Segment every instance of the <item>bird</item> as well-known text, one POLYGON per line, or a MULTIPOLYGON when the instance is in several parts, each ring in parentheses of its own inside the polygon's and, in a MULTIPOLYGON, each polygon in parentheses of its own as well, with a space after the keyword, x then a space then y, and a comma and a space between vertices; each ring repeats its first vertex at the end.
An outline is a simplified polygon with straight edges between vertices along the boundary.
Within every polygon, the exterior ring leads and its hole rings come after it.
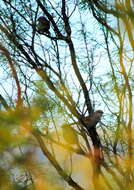
POLYGON ((98 110, 94 112, 90 115, 82 118, 83 122, 87 127, 87 129, 95 127, 99 121, 100 121, 103 114, 103 111, 102 110, 98 110))
POLYGON ((49 20, 47 20, 44 16, 40 16, 37 20, 37 30, 39 34, 44 34, 45 33, 50 34, 49 30, 50 28, 50 24, 49 20))
POLYGON ((81 118, 81 122, 79 121, 80 122, 75 122, 68 124, 71 126, 76 124, 79 125, 82 124, 80 123, 84 124, 87 129, 94 128, 95 128, 98 122, 100 121, 103 114, 103 111, 102 110, 98 110, 94 112, 88 116, 84 116, 86 117, 82 116, 81 118))

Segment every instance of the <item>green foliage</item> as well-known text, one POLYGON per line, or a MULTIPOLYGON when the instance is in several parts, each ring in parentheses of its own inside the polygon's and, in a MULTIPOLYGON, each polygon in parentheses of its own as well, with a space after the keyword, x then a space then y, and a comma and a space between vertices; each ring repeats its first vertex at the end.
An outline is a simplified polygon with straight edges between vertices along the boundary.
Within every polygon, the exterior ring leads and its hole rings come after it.
POLYGON ((81 189, 80 186, 90 189, 89 182, 95 185, 94 189, 127 189, 131 190, 134 183, 134 152, 133 107, 134 75, 133 77, 134 47, 133 18, 134 12, 132 4, 132 0, 126 1, 115 0, 111 1, 103 0, 59 1, 19 1, 3 1, 0 5, 0 34, 1 46, 0 44, 1 76, 0 90, 6 97, 0 95, 0 102, 1 106, 0 115, 0 189, 4 190, 13 189, 43 190, 70 189, 65 187, 64 180, 75 189, 81 189), (91 130, 87 131, 87 125, 82 122, 84 116, 90 116, 91 110, 96 110, 101 107, 104 112, 104 116, 99 125, 91 130), (50 34, 40 35, 36 30, 36 25, 38 17, 43 15, 50 21, 50 34), (82 148, 82 152, 76 150, 76 145, 82 148), (58 173, 50 169, 52 165, 58 173), (3 51, 2 46, 8 51, 3 51), (23 100, 19 105, 19 99, 23 100), (44 166, 48 165, 48 171, 44 166), (61 125, 68 122, 68 125, 61 125))

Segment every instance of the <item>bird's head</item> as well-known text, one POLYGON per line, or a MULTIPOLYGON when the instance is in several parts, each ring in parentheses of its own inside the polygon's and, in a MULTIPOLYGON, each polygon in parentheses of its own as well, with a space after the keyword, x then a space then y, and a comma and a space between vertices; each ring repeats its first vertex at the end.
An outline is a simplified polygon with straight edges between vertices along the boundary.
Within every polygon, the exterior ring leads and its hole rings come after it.
POLYGON ((101 110, 97 110, 96 113, 103 114, 103 111, 101 110))
POLYGON ((101 118, 103 114, 103 111, 102 110, 98 110, 94 112, 94 114, 96 117, 97 118, 101 118))
POLYGON ((43 16, 40 16, 37 20, 40 22, 42 22, 46 20, 47 19, 43 16))

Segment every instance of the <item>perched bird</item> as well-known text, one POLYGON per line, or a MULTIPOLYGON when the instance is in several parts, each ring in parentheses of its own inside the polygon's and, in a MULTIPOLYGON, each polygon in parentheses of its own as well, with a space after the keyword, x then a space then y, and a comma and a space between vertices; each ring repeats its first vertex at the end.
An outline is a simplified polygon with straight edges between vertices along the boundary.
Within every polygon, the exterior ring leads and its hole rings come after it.
POLYGON ((40 16, 37 21, 37 25, 36 25, 38 33, 40 34, 44 34, 45 33, 50 34, 49 30, 50 28, 50 24, 49 20, 47 20, 44 16, 40 16))
MULTIPOLYGON (((85 124, 87 129, 92 128, 94 128, 96 125, 100 120, 103 114, 103 111, 102 110, 98 110, 96 111, 90 115, 89 116, 83 117, 82 118, 83 123, 85 124)), ((78 124, 79 126, 80 122, 75 122, 68 125, 72 126, 70 125, 78 124)))
POLYGON ((67 124, 64 124, 60 127, 62 127, 62 131, 64 140, 68 143, 72 145, 76 145, 74 144, 78 145, 79 143, 77 132, 75 129, 67 124))
POLYGON ((96 125, 100 120, 103 114, 103 111, 102 110, 98 110, 96 111, 90 115, 83 118, 83 120, 84 124, 88 127, 86 128, 92 128, 96 126, 96 125))

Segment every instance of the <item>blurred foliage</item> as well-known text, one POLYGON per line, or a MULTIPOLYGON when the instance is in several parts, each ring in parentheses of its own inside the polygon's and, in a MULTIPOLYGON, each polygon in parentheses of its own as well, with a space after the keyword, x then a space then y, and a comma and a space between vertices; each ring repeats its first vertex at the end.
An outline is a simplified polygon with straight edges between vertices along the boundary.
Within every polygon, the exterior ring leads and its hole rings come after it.
MULTIPOLYGON (((5 97, 0 96, 0 190, 68 190, 73 188, 67 184, 73 185, 72 180, 85 189, 106 190, 132 190, 134 186, 134 117, 133 110, 134 78, 133 73, 134 53, 134 9, 132 0, 86 0, 76 1, 68 0, 66 9, 67 17, 66 23, 64 22, 63 7, 61 10, 61 1, 41 1, 45 7, 49 14, 44 15, 50 20, 51 25, 50 30, 50 36, 39 35, 35 29, 36 19, 41 15, 43 10, 36 3, 40 1, 11 1, 3 0, 0 6, 0 58, 1 62, 0 72, 2 71, 0 86, 5 97), (101 160, 101 169, 95 162, 93 156, 99 154, 96 145, 92 154, 94 136, 90 139, 91 136, 82 127, 79 121, 83 116, 87 115, 86 98, 83 94, 84 84, 86 84, 94 110, 99 107, 103 108, 104 114, 101 122, 97 127, 97 132, 93 129, 94 134, 97 134, 97 139, 101 138, 101 150, 103 148, 104 160, 101 160), (66 25, 68 21, 72 29, 72 33, 66 39, 66 25), (69 45, 68 41, 71 37, 75 50, 73 53, 69 45), (81 74, 83 78, 82 85, 78 83, 81 74), (57 26, 61 35, 56 31, 55 24, 57 26), (70 54, 74 58, 71 63, 70 54), (23 101, 19 105, 19 98, 23 101), (79 113, 80 118, 75 116, 79 113), (4 46, 6 51, 2 51, 4 46), (78 64, 78 70, 75 68, 78 64)), ((73 187, 78 190, 80 187, 73 187)))

